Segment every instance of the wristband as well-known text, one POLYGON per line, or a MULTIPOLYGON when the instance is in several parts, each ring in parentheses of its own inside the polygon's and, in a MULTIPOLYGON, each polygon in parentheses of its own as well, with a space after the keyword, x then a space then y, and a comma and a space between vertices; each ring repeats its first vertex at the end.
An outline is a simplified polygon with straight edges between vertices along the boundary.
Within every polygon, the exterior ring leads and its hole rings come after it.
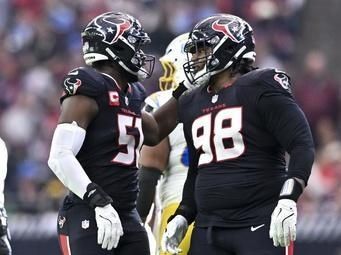
POLYGON ((281 199, 285 199, 285 198, 293 200, 296 202, 301 194, 302 194, 303 190, 301 183, 294 178, 290 178, 285 181, 282 187, 279 197, 281 199))
POLYGON ((87 190, 83 197, 83 200, 87 202, 91 208, 99 207, 103 207, 107 205, 112 203, 113 201, 109 195, 105 192, 104 191, 101 187, 94 183, 90 183, 87 187, 87 190))
POLYGON ((189 207, 182 205, 180 205, 176 210, 174 214, 170 216, 170 217, 167 222, 167 223, 171 221, 176 215, 180 215, 182 216, 187 220, 188 224, 191 224, 195 219, 196 215, 196 211, 191 210, 189 207))
POLYGON ((184 82, 181 82, 175 90, 173 90, 172 95, 177 101, 181 95, 187 90, 187 88, 184 84, 184 82))

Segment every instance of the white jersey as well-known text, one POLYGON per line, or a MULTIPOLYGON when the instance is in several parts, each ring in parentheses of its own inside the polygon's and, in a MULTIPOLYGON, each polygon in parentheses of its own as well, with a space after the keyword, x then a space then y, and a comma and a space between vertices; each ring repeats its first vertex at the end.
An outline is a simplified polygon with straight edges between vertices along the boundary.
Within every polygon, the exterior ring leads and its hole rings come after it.
MULTIPOLYGON (((182 194, 183 186, 187 176, 188 162, 188 154, 187 145, 184 137, 183 130, 183 125, 181 122, 169 135, 170 152, 169 156, 168 165, 163 173, 163 177, 160 182, 158 189, 159 194, 161 202, 161 207, 164 208, 172 203, 179 203, 182 198, 182 194)), ((172 90, 168 90, 164 91, 159 91, 154 93, 146 98, 145 102, 152 107, 154 111, 169 100, 172 96, 172 90)))

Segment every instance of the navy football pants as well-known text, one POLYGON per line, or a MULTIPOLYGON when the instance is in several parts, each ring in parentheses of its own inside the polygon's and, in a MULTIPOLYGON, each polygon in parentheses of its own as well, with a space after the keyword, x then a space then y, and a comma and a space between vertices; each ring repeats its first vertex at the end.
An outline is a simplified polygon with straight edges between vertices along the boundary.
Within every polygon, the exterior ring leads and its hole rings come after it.
POLYGON ((269 238, 269 223, 261 227, 257 226, 251 232, 251 227, 243 228, 223 228, 217 227, 205 228, 195 227, 192 234, 189 255, 202 255, 206 254, 213 255, 293 255, 292 248, 274 247, 272 239, 269 238))
POLYGON ((129 212, 119 214, 123 227, 124 233, 121 237, 117 248, 110 251, 102 249, 100 245, 97 244, 97 228, 94 210, 87 205, 83 203, 67 197, 65 200, 63 205, 59 212, 57 226, 60 247, 63 255, 133 255, 137 254, 144 255, 150 255, 148 237, 146 232, 143 226, 141 226, 139 217, 136 210, 129 212))

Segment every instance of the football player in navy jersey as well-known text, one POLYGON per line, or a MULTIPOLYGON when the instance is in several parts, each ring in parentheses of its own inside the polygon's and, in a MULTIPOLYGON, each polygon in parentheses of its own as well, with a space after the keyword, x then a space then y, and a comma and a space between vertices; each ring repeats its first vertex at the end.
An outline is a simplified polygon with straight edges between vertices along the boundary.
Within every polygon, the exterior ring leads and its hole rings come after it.
MULTIPOLYGON (((137 184, 137 160, 142 143, 153 146, 169 133, 175 126, 174 118, 170 120, 163 118, 168 114, 156 114, 155 118, 141 111, 145 96, 145 90, 139 82, 151 75, 154 64, 154 57, 144 53, 141 48, 151 41, 149 36, 145 33, 138 20, 128 14, 109 12, 95 17, 82 31, 83 55, 87 67, 79 67, 69 72, 63 80, 63 94, 61 98, 61 113, 52 140, 48 165, 60 180, 70 191, 59 212, 57 225, 61 250, 63 255, 136 254, 145 255, 150 254, 147 235, 136 210, 137 184), (165 119, 167 123, 159 125, 156 120, 165 119)), ((186 89, 177 92, 177 98, 186 89)), ((177 106, 174 98, 171 107, 177 106)))
POLYGON ((314 146, 309 126, 304 114, 296 103, 290 90, 291 82, 289 76, 284 72, 274 69, 255 69, 253 65, 255 58, 255 43, 251 26, 241 18, 226 14, 219 14, 208 17, 196 24, 190 34, 185 50, 188 54, 188 62, 183 65, 188 78, 197 88, 181 96, 178 105, 178 119, 184 126, 184 131, 189 150, 190 164, 181 202, 175 213, 170 220, 163 238, 163 249, 175 255, 179 252, 178 246, 186 232, 187 226, 195 220, 195 225, 192 235, 189 254, 232 255, 269 255, 292 254, 292 243, 296 237, 296 221, 297 217, 296 202, 307 184, 314 158, 314 146), (290 160, 286 168, 285 151, 290 155, 290 160))

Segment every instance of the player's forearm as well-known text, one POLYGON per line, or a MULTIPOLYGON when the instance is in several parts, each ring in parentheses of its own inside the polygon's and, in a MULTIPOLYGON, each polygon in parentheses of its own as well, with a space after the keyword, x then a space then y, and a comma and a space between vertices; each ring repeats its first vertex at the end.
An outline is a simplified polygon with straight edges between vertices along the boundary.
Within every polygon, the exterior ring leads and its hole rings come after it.
POLYGON ((76 156, 80 149, 82 145, 85 138, 86 131, 82 128, 78 127, 76 123, 70 124, 59 124, 55 130, 51 145, 50 155, 48 160, 48 164, 51 169, 62 183, 70 190, 82 199, 87 190, 87 187, 91 182, 89 178, 75 156, 76 156))
POLYGON ((181 215, 185 217, 189 225, 190 224, 194 221, 197 213, 197 210, 194 196, 195 192, 195 183, 197 174, 197 170, 190 167, 188 171, 188 174, 184 185, 183 192, 182 200, 180 204, 175 213, 175 215, 181 215))
POLYGON ((308 182, 309 177, 311 172, 312 165, 314 160, 314 154, 315 152, 313 146, 296 146, 291 150, 290 154, 290 158, 288 170, 288 178, 283 185, 280 194, 280 199, 290 199, 296 201, 298 200, 308 182))
POLYGON ((86 191, 87 186, 91 183, 90 179, 85 173, 80 164, 73 154, 69 151, 65 151, 57 157, 50 156, 48 161, 48 165, 58 178, 64 185, 66 187, 75 194, 82 199, 86 191))
POLYGON ((146 219, 148 215, 155 196, 155 192, 156 186, 161 174, 161 170, 149 167, 146 167, 142 166, 139 171, 139 193, 137 201, 137 210, 143 222, 145 222, 146 219))
POLYGON ((174 104, 170 103, 169 107, 165 108, 161 107, 161 111, 157 110, 154 114, 151 114, 146 112, 142 112, 142 128, 144 136, 144 144, 150 146, 154 146, 160 143, 163 139, 167 137, 177 125, 177 121, 176 112, 170 112, 174 104))
POLYGON ((288 168, 288 173, 290 177, 293 177, 298 178, 304 181, 304 185, 306 186, 308 182, 309 177, 311 173, 312 166, 314 161, 315 153, 314 147, 312 145, 308 146, 297 146, 292 149, 290 153, 290 158, 288 168))
POLYGON ((170 99, 163 105, 157 110, 153 113, 153 115, 158 126, 158 137, 159 141, 163 140, 168 134, 172 132, 172 131, 177 125, 177 100, 173 97, 170 99))
POLYGON ((287 183, 284 183, 280 197, 283 198, 288 198, 297 201, 306 186, 307 186, 315 156, 315 152, 314 145, 311 133, 307 121, 301 121, 295 125, 296 129, 296 134, 293 139, 288 148, 288 152, 290 156, 288 167, 288 177, 292 179, 287 181, 287 183))

